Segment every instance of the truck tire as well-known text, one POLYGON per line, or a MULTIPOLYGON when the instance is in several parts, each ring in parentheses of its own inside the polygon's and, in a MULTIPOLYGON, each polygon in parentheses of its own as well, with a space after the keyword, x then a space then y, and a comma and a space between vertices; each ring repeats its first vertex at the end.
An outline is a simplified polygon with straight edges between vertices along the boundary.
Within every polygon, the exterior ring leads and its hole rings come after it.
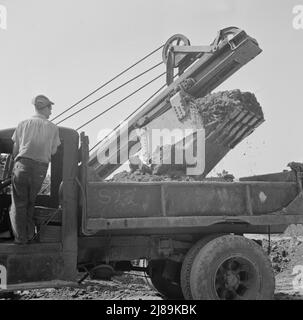
MULTIPOLYGON (((163 273, 165 266, 165 260, 152 260, 154 261, 150 261, 148 268, 148 274, 150 278, 152 284, 155 289, 164 297, 168 299, 179 300, 184 300, 184 299, 180 283, 174 282, 164 277, 163 278, 163 273)), ((180 275, 180 269, 177 274, 180 275)))
POLYGON ((225 234, 210 234, 201 239, 197 242, 194 245, 187 253, 184 260, 183 261, 181 271, 181 286, 183 294, 185 300, 193 300, 190 287, 190 275, 193 262, 196 256, 201 249, 210 241, 220 236, 222 236, 225 234))
POLYGON ((214 239, 207 243, 198 253, 194 259, 190 274, 190 287, 192 296, 194 300, 269 300, 273 298, 275 286, 275 280, 271 264, 268 257, 260 246, 253 241, 247 239, 241 236, 229 235, 225 235, 214 239))

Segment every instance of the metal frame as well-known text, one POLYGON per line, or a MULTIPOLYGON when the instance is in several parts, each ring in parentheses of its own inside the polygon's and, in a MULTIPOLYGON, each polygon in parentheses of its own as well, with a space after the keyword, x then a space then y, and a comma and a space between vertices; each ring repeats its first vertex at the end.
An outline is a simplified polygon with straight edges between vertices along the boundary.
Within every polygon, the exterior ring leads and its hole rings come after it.
POLYGON ((237 43, 236 36, 244 31, 238 28, 234 27, 231 27, 220 30, 216 38, 211 45, 205 46, 192 46, 189 41, 182 46, 178 45, 174 45, 172 44, 179 36, 180 40, 186 38, 185 36, 181 35, 176 35, 170 38, 166 43, 163 50, 163 56, 167 56, 167 58, 164 62, 167 68, 167 75, 166 79, 167 85, 173 84, 174 78, 174 68, 178 68, 178 76, 182 75, 186 69, 204 54, 214 54, 219 48, 219 44, 222 42, 228 43, 231 49, 232 50, 236 50, 240 43, 237 43), (233 35, 233 39, 228 39, 229 35, 233 35))

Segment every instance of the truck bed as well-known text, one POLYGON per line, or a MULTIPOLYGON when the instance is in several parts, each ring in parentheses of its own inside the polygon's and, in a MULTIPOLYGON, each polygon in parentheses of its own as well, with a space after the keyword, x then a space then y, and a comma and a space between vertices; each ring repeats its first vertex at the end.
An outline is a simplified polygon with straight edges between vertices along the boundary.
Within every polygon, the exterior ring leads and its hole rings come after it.
POLYGON ((126 230, 149 230, 149 232, 158 232, 162 229, 177 229, 207 227, 222 224, 239 224, 263 227, 278 226, 285 226, 280 228, 282 233, 286 225, 303 223, 303 202, 302 192, 298 189, 298 184, 294 181, 271 182, 267 181, 246 181, 242 182, 170 182, 132 183, 96 182, 88 182, 86 188, 87 199, 86 204, 86 211, 83 222, 84 232, 89 233, 95 233, 99 231, 108 231, 112 232, 126 230))

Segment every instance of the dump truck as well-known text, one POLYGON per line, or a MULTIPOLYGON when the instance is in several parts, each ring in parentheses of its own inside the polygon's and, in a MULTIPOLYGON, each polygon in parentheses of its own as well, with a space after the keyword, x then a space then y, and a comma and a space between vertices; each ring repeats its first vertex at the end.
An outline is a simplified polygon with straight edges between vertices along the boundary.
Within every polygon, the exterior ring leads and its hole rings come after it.
MULTIPOLYGON (((108 182, 104 180, 122 164, 110 161, 111 154, 107 152, 113 144, 118 143, 114 157, 123 150, 129 154, 130 149, 141 141, 132 139, 130 144, 124 144, 114 135, 103 144, 93 153, 89 153, 89 139, 85 134, 69 128, 59 127, 61 146, 52 158, 50 168, 50 194, 38 195, 36 202, 35 217, 38 242, 25 245, 17 245, 12 242, 0 242, 1 281, 5 269, 6 287, 1 286, 2 291, 69 286, 76 285, 80 271, 96 279, 109 278, 117 272, 138 271, 146 272, 155 288, 164 296, 171 299, 217 299, 221 300, 272 299, 275 288, 275 280, 270 260, 258 241, 246 238, 245 234, 264 234, 281 233, 291 224, 303 224, 302 170, 300 165, 293 165, 289 171, 243 178, 236 182, 203 181, 130 183, 108 182), (99 163, 99 155, 108 154, 107 161, 99 163), (145 262, 139 264, 133 261, 145 262)), ((172 37, 164 48, 163 56, 167 66, 167 88, 129 121, 127 134, 130 136, 135 128, 152 128, 154 119, 175 117, 175 123, 182 120, 183 105, 174 102, 182 90, 197 98, 205 96, 235 72, 261 52, 257 41, 240 29, 229 28, 219 32, 218 37, 210 46, 191 46, 184 36, 179 35, 172 37), (179 77, 175 80, 174 71, 177 67, 179 77)), ((222 124, 212 127, 205 139, 205 176, 236 145, 255 130, 264 120, 261 115, 241 107, 222 124)), ((9 163, 7 162, 4 179, 0 185, 1 192, 0 197, 1 213, 7 213, 11 204, 9 163)), ((13 146, 12 137, 14 128, 0 130, 0 154, 11 155, 13 146)))

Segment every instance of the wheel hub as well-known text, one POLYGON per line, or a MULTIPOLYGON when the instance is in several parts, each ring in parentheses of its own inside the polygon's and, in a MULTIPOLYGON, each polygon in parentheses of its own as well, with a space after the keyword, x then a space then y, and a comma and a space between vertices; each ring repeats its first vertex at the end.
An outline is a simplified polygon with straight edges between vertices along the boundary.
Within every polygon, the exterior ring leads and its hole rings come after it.
POLYGON ((254 290, 254 280, 256 276, 256 271, 253 266, 251 262, 245 259, 239 257, 235 257, 226 260, 222 263, 217 270, 215 278, 215 288, 218 298, 224 300, 240 300, 245 298, 245 296, 249 295, 252 290, 254 290))
POLYGON ((231 289, 237 289, 240 283, 240 279, 239 275, 232 271, 227 271, 227 272, 224 276, 225 280, 225 284, 226 288, 231 289))

